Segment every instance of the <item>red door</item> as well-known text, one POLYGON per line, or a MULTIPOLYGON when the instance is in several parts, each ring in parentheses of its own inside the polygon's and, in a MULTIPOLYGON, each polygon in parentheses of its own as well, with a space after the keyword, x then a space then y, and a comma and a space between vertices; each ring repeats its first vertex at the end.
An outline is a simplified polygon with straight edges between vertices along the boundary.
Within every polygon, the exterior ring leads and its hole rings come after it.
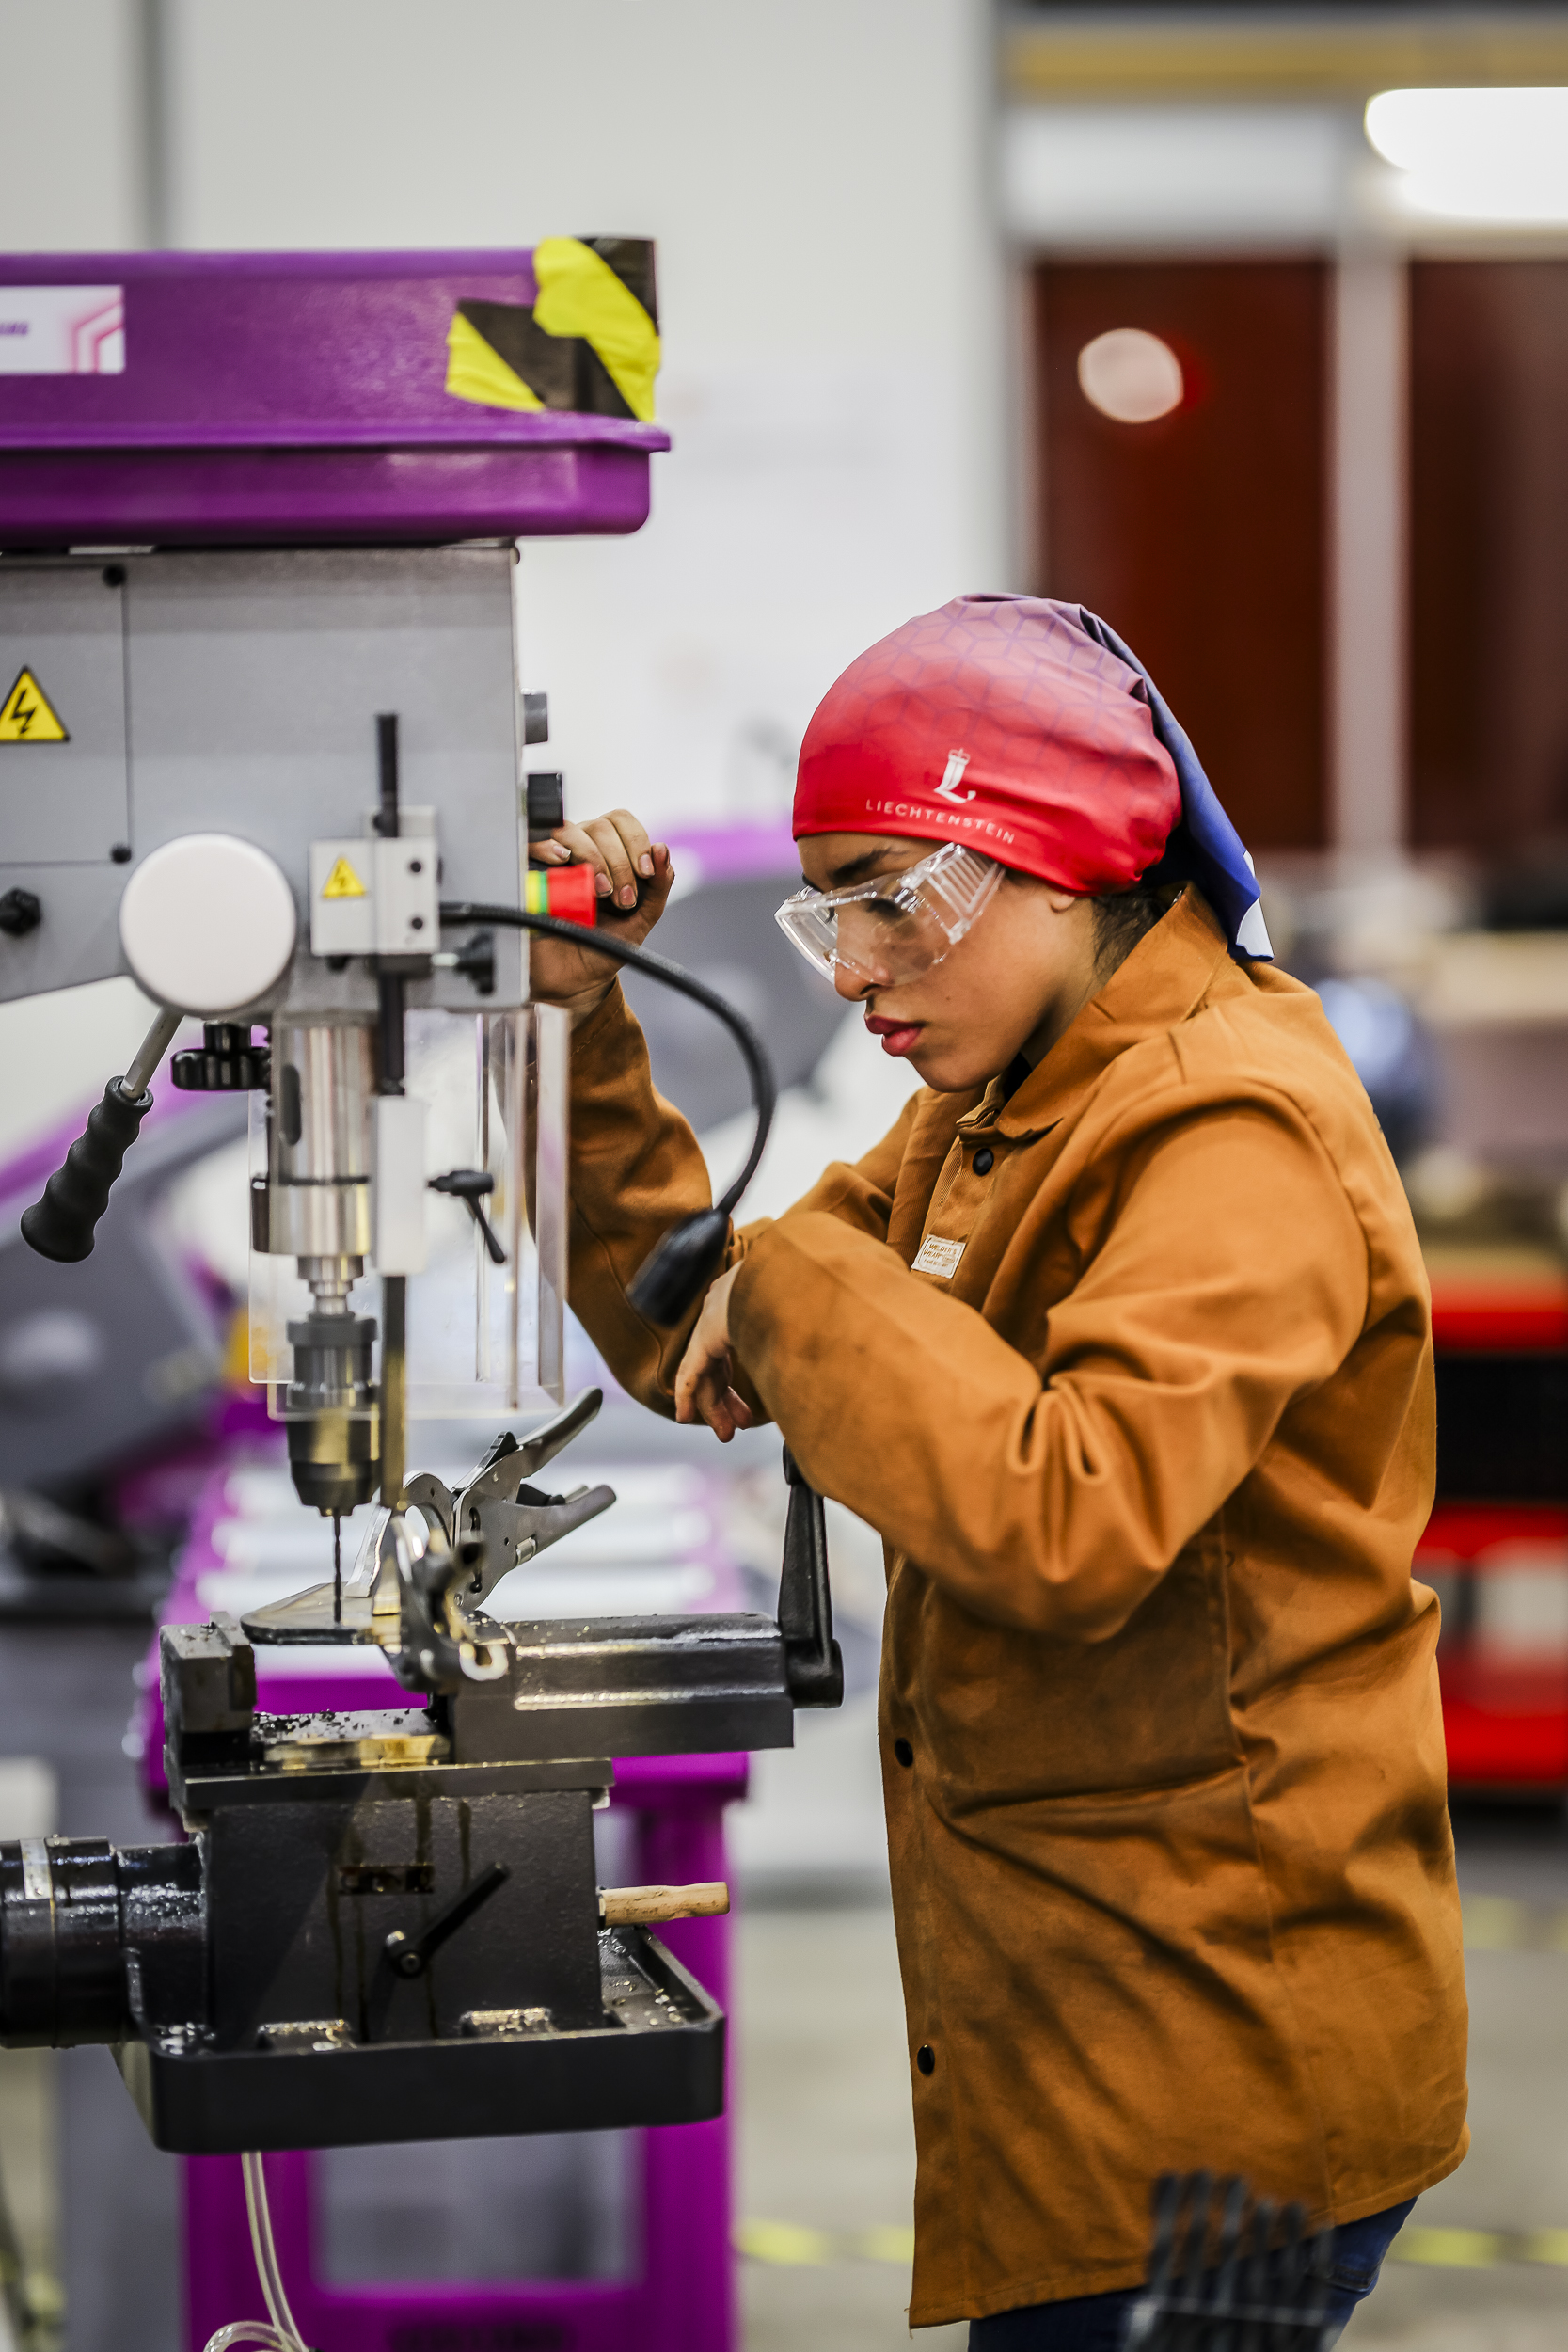
POLYGON ((1316 848, 1325 840, 1324 608, 1326 270, 1321 262, 1045 262, 1035 271, 1038 574, 1049 596, 1088 605, 1139 653, 1187 730, 1241 835, 1254 848, 1316 848), (1148 422, 1125 422, 1096 408, 1080 383, 1079 357, 1099 336, 1131 327, 1157 337, 1177 355, 1183 377, 1180 405, 1148 422))

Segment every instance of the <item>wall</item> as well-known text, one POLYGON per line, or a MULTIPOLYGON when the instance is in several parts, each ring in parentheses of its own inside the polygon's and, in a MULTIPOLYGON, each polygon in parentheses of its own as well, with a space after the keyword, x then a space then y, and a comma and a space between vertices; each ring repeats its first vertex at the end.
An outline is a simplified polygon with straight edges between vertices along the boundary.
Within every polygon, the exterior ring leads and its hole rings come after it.
POLYGON ((0 147, 0 250, 18 251, 119 249, 139 243, 145 203, 141 174, 141 77, 138 53, 144 14, 136 0, 0 0, 0 54, 4 58, 8 110, 0 147))
POLYGON ((804 720, 833 674, 871 638, 921 606, 995 575, 996 340, 984 187, 990 19, 980 0, 801 0, 736 10, 719 0, 682 0, 656 11, 625 0, 563 9, 497 0, 453 0, 436 12, 413 0, 285 0, 262 12, 182 1, 170 20, 177 147, 170 191, 178 242, 193 246, 523 243, 552 231, 616 230, 657 237, 667 367, 659 401, 677 447, 657 468, 654 523, 631 545, 531 547, 523 574, 528 681, 548 689, 573 809, 631 801, 666 823, 681 813, 742 811, 784 795, 804 720))

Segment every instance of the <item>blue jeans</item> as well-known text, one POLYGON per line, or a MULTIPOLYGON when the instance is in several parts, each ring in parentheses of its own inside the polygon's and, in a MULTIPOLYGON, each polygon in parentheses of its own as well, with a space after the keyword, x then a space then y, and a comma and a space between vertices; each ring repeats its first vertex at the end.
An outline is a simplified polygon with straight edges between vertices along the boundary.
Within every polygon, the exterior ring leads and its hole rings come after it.
MULTIPOLYGON (((1131 2311, 1139 2292, 1134 2289, 1031 2305, 971 2322, 969 2336, 970 2352, 1120 2352, 1131 2311)), ((1415 2204, 1413 2199, 1380 2213, 1341 2226, 1336 2233, 1324 2320, 1338 2328, 1376 2284, 1383 2258, 1415 2204)))

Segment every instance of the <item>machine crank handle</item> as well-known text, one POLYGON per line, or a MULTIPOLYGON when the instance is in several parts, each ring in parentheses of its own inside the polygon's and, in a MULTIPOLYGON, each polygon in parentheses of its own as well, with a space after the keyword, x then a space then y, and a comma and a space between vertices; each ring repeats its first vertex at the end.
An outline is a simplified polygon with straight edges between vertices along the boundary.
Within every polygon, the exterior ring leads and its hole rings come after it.
POLYGON ((410 1937, 396 1930, 385 1939, 384 1950, 394 1974, 410 1979, 423 1974, 435 1953, 507 1882, 511 1873, 503 1864, 493 1864, 437 1914, 418 1937, 410 1937))
POLYGON ((454 1169, 444 1175, 428 1180, 427 1189, 461 1200, 470 1211, 492 1263, 498 1266, 506 1264, 506 1252, 484 1214, 480 1201, 494 1191, 495 1177, 487 1171, 469 1169, 454 1169))
POLYGON ((96 1226, 107 1209, 110 1192, 152 1101, 149 1084, 181 1024, 182 1013, 164 1008, 122 1077, 109 1081, 101 1103, 90 1113, 85 1133, 71 1145, 63 1165, 48 1181, 40 1200, 24 1212, 19 1223, 23 1237, 37 1253, 58 1263, 80 1263, 93 1250, 96 1226))
POLYGON ((721 1881, 682 1885, 653 1885, 599 1890, 600 1922, 607 1927, 625 1925, 648 1926, 691 1917, 707 1917, 726 1915, 731 1908, 728 1885, 721 1881))
POLYGON ((784 1645, 786 1676, 791 1698, 797 1708, 829 1708, 843 1703, 844 1677, 840 1647, 833 1636, 824 1502, 804 1478, 786 1446, 782 1464, 790 1488, 777 1618, 784 1645))

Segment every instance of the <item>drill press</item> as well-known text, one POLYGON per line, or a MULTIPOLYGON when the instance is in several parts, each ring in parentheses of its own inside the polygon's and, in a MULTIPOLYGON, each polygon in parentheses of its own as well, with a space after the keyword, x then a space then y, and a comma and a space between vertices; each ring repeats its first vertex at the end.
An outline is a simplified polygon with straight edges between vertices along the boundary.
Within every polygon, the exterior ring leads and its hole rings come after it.
MULTIPOLYGON (((253 1107, 251 1344, 303 1505, 339 1518, 377 1494, 381 1505, 347 1574, 244 1618, 165 1629, 161 1656, 170 1789, 187 1842, 118 1851, 96 1839, 0 1845, 0 2043, 108 2042, 158 2145, 201 2153, 697 2120, 721 2105, 722 2014, 649 1930, 723 1902, 723 1889, 600 1889, 590 1832, 619 1757, 788 1745, 794 1708, 838 1702, 820 1502, 795 1484, 778 1621, 755 1614, 503 1624, 483 1606, 502 1575, 614 1502, 609 1487, 551 1495, 531 1483, 597 1409, 591 1392, 519 1438, 506 1426, 459 1490, 406 1465, 409 1407, 528 1420, 562 1406, 566 1019, 529 1001, 526 930, 594 919, 578 877, 528 877, 525 744, 542 730, 518 690, 512 594, 516 535, 637 527, 658 433, 626 352, 629 300, 652 328, 652 252, 629 240, 552 240, 594 298, 546 329, 531 256, 49 258, 5 265, 25 291, 119 297, 120 359, 68 385, 0 378, 0 648, 55 724, 0 739, 0 998, 129 971, 162 1009, 146 1044, 23 1223, 33 1247, 67 1263, 83 1257, 181 1017, 201 1018, 204 1044, 175 1057, 177 1083, 249 1092, 253 1107), (256 1645, 373 1645, 387 1653, 410 1704, 372 1715, 271 1716, 255 1708, 256 1645)), ((722 1016, 749 1060, 759 1120, 751 1164, 721 1202, 671 1235, 639 1282, 643 1311, 673 1321, 705 1278, 766 1130, 771 1086, 756 1039, 709 991, 602 932, 606 952, 653 970, 722 1016)))

